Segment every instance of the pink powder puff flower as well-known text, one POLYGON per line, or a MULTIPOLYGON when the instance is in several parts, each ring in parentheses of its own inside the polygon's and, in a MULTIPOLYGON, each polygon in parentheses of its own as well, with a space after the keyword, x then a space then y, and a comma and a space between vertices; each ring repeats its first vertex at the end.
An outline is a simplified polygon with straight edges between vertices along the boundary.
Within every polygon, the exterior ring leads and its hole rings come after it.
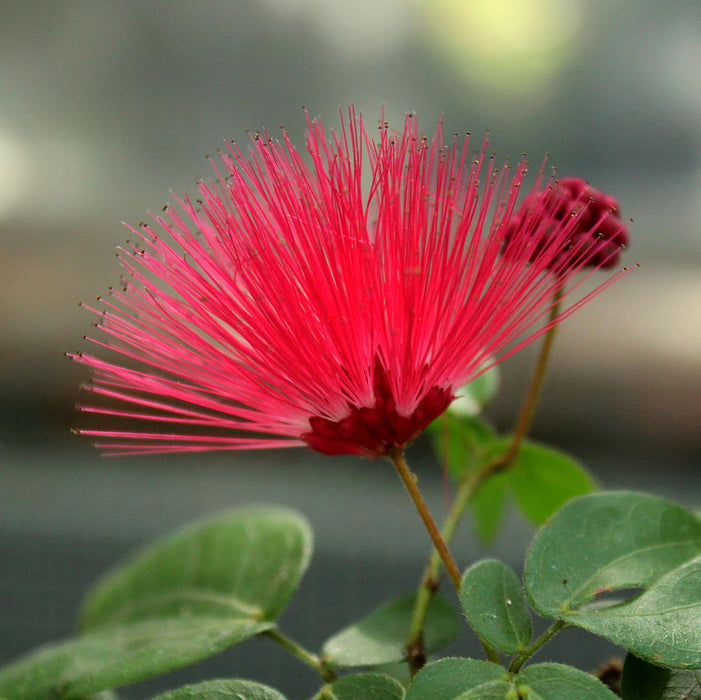
MULTIPOLYGON (((369 135, 360 116, 350 107, 338 133, 327 134, 320 121, 308 119, 307 160, 293 147, 284 131, 279 142, 265 134, 254 136, 249 156, 232 144, 222 159, 225 172, 214 185, 200 184, 201 200, 181 199, 151 226, 144 224, 120 255, 126 281, 93 309, 106 340, 89 339, 117 355, 113 361, 81 353, 72 356, 92 369, 91 391, 107 400, 81 410, 158 425, 156 430, 83 429, 77 432, 99 438, 98 446, 110 454, 306 446, 324 453, 381 456, 408 444, 453 401, 460 386, 546 332, 555 296, 566 297, 578 284, 564 286, 587 265, 605 267, 619 252, 602 248, 597 237, 573 240, 575 218, 551 216, 539 177, 521 223, 511 227, 526 167, 499 168, 484 148, 471 155, 467 137, 444 140, 440 124, 432 138, 420 133, 415 116, 407 115, 402 132, 394 132, 381 122, 376 139, 369 135), (539 218, 548 216, 548 240, 533 235, 539 218), (510 254, 501 254, 508 230, 510 254)), ((621 270, 592 292, 569 304, 553 322, 557 323, 621 275, 621 270)), ((593 234, 603 219, 595 206, 584 234, 593 234)))
POLYGON ((628 245, 629 239, 627 230, 620 218, 620 207, 616 199, 592 187, 580 178, 564 178, 548 185, 544 190, 532 192, 514 216, 508 228, 505 238, 505 254, 513 252, 517 257, 521 254, 512 250, 519 240, 524 241, 524 229, 531 229, 532 233, 528 244, 531 250, 530 260, 535 261, 551 236, 557 236, 562 222, 570 217, 574 220, 570 230, 570 235, 561 253, 550 262, 549 268, 558 274, 565 268, 571 265, 574 259, 570 251, 576 247, 586 259, 585 266, 611 268, 619 264, 620 252, 628 245))

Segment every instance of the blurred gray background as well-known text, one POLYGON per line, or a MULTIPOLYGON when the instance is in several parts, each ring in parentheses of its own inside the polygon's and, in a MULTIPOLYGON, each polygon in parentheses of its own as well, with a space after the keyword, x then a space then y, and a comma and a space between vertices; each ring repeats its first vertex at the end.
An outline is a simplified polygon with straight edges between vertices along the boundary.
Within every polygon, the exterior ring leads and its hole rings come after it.
MULTIPOLYGON (((389 120, 399 126, 405 111, 415 111, 427 131, 443 113, 448 131, 491 132, 492 146, 505 158, 527 153, 535 164, 548 152, 561 174, 583 176, 620 199, 624 217, 634 217, 626 262, 642 267, 563 324, 533 434, 587 460, 604 485, 651 489, 701 507, 701 4, 624 0, 224 0, 0 1, 0 535, 0 662, 50 638, 70 634, 79 598, 91 579, 131 546, 211 509, 250 500, 281 502, 305 510, 319 531, 318 579, 304 584, 296 631, 313 647, 352 615, 331 607, 339 597, 360 613, 389 595, 404 593, 418 576, 426 543, 395 478, 385 465, 349 459, 328 460, 302 451, 276 454, 105 460, 69 432, 84 373, 61 355, 81 348, 92 319, 77 307, 119 280, 114 248, 128 237, 121 221, 137 224, 168 201, 170 192, 194 192, 196 179, 211 175, 205 157, 231 138, 244 141, 247 129, 284 127, 300 144, 304 125, 302 104, 334 126, 339 107, 354 102, 371 122, 384 104, 389 120)), ((266 679, 272 663, 279 687, 297 698, 311 693, 314 679, 255 644, 247 647, 251 665, 238 668, 234 654, 217 673, 266 679)), ((503 388, 490 416, 502 430, 511 425, 534 358, 529 350, 503 364, 503 388)), ((413 457, 439 512, 444 506, 439 465, 422 442, 413 457)), ((531 531, 516 518, 510 524, 502 555, 518 566, 531 531)), ((606 656, 599 650, 578 664, 583 668, 606 656)), ((465 544, 464 563, 478 554, 473 545, 465 544)), ((124 697, 147 697, 154 684, 124 697)))

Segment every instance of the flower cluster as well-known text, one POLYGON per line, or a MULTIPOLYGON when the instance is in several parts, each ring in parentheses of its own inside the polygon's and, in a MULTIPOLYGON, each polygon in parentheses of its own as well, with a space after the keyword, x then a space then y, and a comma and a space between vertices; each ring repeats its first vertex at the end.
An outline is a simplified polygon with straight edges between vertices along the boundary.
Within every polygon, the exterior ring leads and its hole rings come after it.
POLYGON ((522 252, 512 250, 520 245, 524 245, 530 249, 530 259, 535 262, 551 244, 560 253, 554 256, 549 266, 552 271, 558 274, 565 272, 581 257, 585 266, 611 268, 619 264, 620 252, 628 245, 629 237, 625 226, 620 217, 620 207, 616 199, 592 187, 580 178, 564 178, 548 185, 545 189, 531 193, 513 218, 505 239, 506 254, 514 253, 519 258, 522 252), (561 232, 567 221, 569 234, 563 247, 561 232))
POLYGON ((250 154, 231 144, 215 185, 201 184, 199 200, 181 199, 152 224, 133 230, 137 238, 120 251, 125 283, 93 308, 105 339, 90 339, 112 353, 112 360, 81 352, 73 357, 92 369, 91 391, 107 400, 82 410, 140 421, 140 429, 83 429, 109 453, 258 448, 305 445, 321 452, 379 456, 407 444, 448 407, 463 384, 546 331, 622 273, 616 273, 590 294, 566 305, 554 321, 547 320, 555 298, 566 298, 574 287, 567 284, 584 267, 609 267, 627 238, 614 201, 574 180, 536 184, 519 210, 518 200, 526 172, 525 163, 500 168, 484 147, 474 152, 467 137, 444 139, 440 124, 432 136, 423 135, 411 114, 397 133, 382 122, 375 138, 350 108, 338 133, 327 133, 320 121, 308 119, 307 159, 294 148, 283 130, 278 141, 265 134, 253 137, 250 154))

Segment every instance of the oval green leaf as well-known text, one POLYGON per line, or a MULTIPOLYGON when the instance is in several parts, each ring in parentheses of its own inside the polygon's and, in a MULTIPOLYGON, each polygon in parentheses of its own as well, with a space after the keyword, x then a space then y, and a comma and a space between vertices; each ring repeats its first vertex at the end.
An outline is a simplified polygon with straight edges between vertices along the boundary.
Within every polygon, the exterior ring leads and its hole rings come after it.
POLYGON ((594 489, 594 481, 590 474, 576 461, 560 451, 526 440, 521 446, 517 455, 507 472, 508 479, 518 506, 522 513, 534 524, 541 525, 561 507, 575 497, 589 493, 594 489))
POLYGON ((592 675, 566 665, 555 663, 544 663, 527 667, 515 677, 514 683, 519 695, 512 696, 528 700, 615 700, 619 697, 592 675))
POLYGON ((117 626, 84 635, 80 637, 44 647, 0 670, 0 693, 10 700, 43 700, 47 697, 81 697, 101 691, 126 685, 186 666, 218 653, 228 647, 273 627, 273 623, 211 618, 147 620, 148 621, 117 626))
POLYGON ((690 512, 668 500, 650 495, 626 492, 612 492, 582 496, 566 504, 536 535, 526 561, 524 577, 526 592, 533 606, 542 616, 563 619, 584 604, 600 595, 614 590, 649 586, 675 568, 701 553, 701 521, 690 512))
POLYGON ((463 577, 460 594, 461 603, 468 621, 480 638, 496 649, 509 654, 516 654, 525 650, 532 637, 532 625, 531 618, 518 577, 510 567, 498 560, 483 560, 468 568, 463 577))
POLYGON ((417 674, 407 692, 406 700, 505 700, 507 694, 513 687, 504 668, 499 665, 483 661, 463 658, 445 658, 428 665, 417 674))
POLYGON ((448 471, 451 477, 457 481, 461 480, 465 474, 475 472, 497 453, 499 437, 485 421, 478 417, 458 414, 448 411, 430 425, 430 429, 436 454, 441 462, 446 462, 448 471))
POLYGON ((312 548, 312 535, 306 520, 295 512, 273 507, 250 507, 233 511, 191 526, 151 546, 107 575, 90 594, 85 603, 82 618, 82 629, 91 629, 151 617, 200 616, 255 620, 273 620, 280 613, 297 587, 308 565, 312 548))
POLYGON ((482 543, 487 544, 493 541, 503 523, 506 510, 508 475, 504 472, 498 472, 492 474, 478 486, 470 503, 471 512, 473 520, 473 529, 477 537, 482 543))
MULTIPOLYGON (((410 595, 382 605, 360 621, 345 628, 327 640, 323 647, 322 655, 331 665, 347 667, 372 666, 403 660, 406 655, 406 647, 416 596, 410 595)), ((424 632, 424 638, 427 652, 432 653, 452 642, 459 632, 459 619, 454 609, 440 596, 434 596, 429 607, 424 632)))
POLYGON ((343 677, 324 688, 322 697, 326 700, 404 700, 405 694, 403 686, 396 680, 386 675, 374 673, 354 674, 343 677))
POLYGON ((282 694, 273 688, 252 681, 233 679, 218 679, 190 685, 155 696, 152 700, 286 700, 282 694))
POLYGON ((701 555, 673 570, 652 584, 646 591, 627 603, 603 608, 582 609, 562 616, 569 622, 606 638, 632 652, 637 656, 654 664, 676 668, 701 668, 701 555))
POLYGON ((701 700, 701 671, 695 670, 684 670, 663 668, 644 661, 629 653, 624 663, 622 681, 622 695, 625 700, 701 700))

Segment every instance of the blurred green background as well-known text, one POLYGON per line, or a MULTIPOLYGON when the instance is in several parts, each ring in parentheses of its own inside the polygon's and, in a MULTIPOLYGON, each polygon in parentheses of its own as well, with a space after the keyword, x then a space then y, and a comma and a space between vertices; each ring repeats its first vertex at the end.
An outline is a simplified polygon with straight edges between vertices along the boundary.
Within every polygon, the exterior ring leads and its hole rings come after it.
MULTIPOLYGON (((533 434, 589 460, 604 485, 640 487, 669 493, 698 508, 701 499, 701 4, 624 0, 214 0, 2 0, 0 7, 0 514, 5 563, 0 595, 6 628, 0 635, 0 658, 8 658, 51 636, 68 635, 80 593, 92 576, 130 545, 209 509, 249 499, 277 501, 307 509, 324 532, 326 574, 355 561, 339 590, 358 589, 353 577, 368 576, 390 589, 398 577, 396 541, 415 523, 408 504, 397 504, 400 515, 372 520, 371 509, 402 493, 384 468, 356 459, 325 460, 307 453, 102 460, 86 442, 69 434, 84 373, 61 354, 81 348, 92 319, 77 307, 119 280, 114 248, 128 237, 121 221, 137 224, 169 201, 169 191, 194 193, 196 179, 211 176, 206 159, 232 137, 243 143, 248 129, 284 127, 301 144, 304 105, 333 127, 340 106, 356 103, 371 124, 383 105, 390 122, 400 126, 405 111, 415 111, 428 131, 443 114, 448 131, 491 132, 491 143, 501 156, 516 158, 525 151, 536 165, 547 152, 561 174, 581 176, 620 199, 624 217, 634 217, 626 262, 643 266, 563 324, 533 434), (367 518, 386 534, 367 531, 363 563, 339 554, 367 518)), ((514 357, 503 365, 503 389, 490 415, 500 428, 509 429, 528 378, 533 351, 514 357)), ((441 509, 440 467, 421 443, 415 451, 441 509)), ((426 542, 409 537, 419 567, 426 542)), ((514 535, 511 554, 518 563, 524 538, 514 535)))

